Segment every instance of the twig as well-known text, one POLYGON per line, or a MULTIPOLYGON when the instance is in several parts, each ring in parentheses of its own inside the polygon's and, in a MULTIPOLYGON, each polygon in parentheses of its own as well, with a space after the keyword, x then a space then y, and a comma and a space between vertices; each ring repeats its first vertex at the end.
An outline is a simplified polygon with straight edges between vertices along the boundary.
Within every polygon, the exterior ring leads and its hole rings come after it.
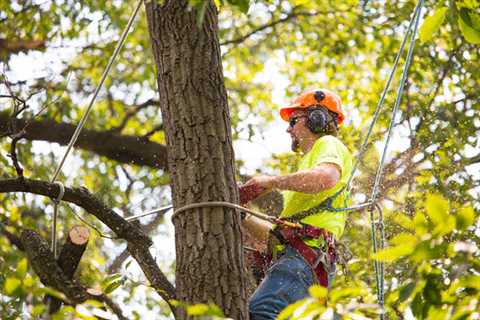
POLYGON ((11 147, 9 157, 11 158, 17 174, 19 178, 23 179, 24 178, 23 173, 23 169, 20 165, 18 161, 16 150, 16 146, 17 142, 23 138, 25 132, 21 131, 20 133, 16 134, 13 138, 11 143, 11 147))

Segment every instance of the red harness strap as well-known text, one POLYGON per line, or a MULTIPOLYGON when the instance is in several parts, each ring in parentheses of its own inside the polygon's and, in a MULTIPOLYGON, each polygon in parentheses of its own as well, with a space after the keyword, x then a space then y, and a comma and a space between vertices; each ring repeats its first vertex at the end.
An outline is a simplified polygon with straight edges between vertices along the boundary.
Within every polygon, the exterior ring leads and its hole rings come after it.
POLYGON ((294 248, 306 261, 312 268, 317 278, 319 284, 325 287, 328 287, 328 273, 326 264, 329 266, 333 264, 335 257, 334 239, 332 234, 324 229, 320 228, 316 228, 305 224, 302 229, 296 229, 282 226, 278 226, 279 232, 286 242, 294 248), (303 237, 316 238, 322 237, 325 239, 327 249, 325 253, 315 251, 315 250, 307 245, 302 239, 303 237), (325 258, 321 256, 325 254, 325 258), (324 258, 324 261, 320 261, 324 258))

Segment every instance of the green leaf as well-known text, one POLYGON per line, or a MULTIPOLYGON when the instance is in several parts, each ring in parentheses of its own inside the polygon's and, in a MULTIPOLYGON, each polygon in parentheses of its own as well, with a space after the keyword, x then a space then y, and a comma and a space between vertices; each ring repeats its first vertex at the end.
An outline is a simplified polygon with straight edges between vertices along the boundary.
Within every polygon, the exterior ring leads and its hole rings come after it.
POLYGON ((204 315, 208 312, 209 308, 207 305, 203 304, 196 304, 187 307, 187 314, 191 316, 199 316, 204 315))
POLYGON ((249 0, 229 0, 230 3, 234 6, 238 8, 241 12, 246 14, 247 13, 249 8, 250 2, 249 0))
POLYGON ((26 258, 24 258, 20 260, 20 261, 17 265, 16 273, 20 279, 23 279, 26 275, 26 273, 28 269, 28 262, 26 258))
POLYGON ((480 276, 476 275, 470 275, 472 276, 468 276, 462 279, 461 280, 462 287, 463 286, 467 288, 474 288, 472 289, 480 290, 480 276))
POLYGON ((391 243, 395 245, 401 245, 407 243, 412 246, 414 246, 417 242, 417 237, 414 236, 414 235, 406 233, 400 233, 391 239, 390 242, 391 243))
POLYGON ((49 287, 43 287, 45 288, 41 288, 39 291, 46 295, 49 295, 61 300, 66 300, 66 296, 62 293, 56 290, 49 287))
POLYGON ((434 33, 438 31, 444 20, 447 12, 447 7, 442 7, 436 10, 435 10, 433 14, 427 17, 424 21, 419 31, 419 36, 422 43, 424 43, 432 39, 434 33))
POLYGON ((134 260, 129 260, 126 264, 125 266, 125 270, 127 270, 133 261, 134 260))
POLYGON ((441 304, 441 298, 440 289, 438 286, 438 279, 432 277, 428 279, 427 283, 423 291, 423 296, 426 302, 430 304, 437 305, 441 304))
POLYGON ((196 304, 194 305, 190 305, 186 307, 187 314, 193 316, 210 316, 223 317, 224 315, 222 311, 219 307, 214 304, 196 304))
POLYGON ((103 281, 102 284, 103 291, 107 294, 112 292, 121 286, 124 282, 123 276, 120 274, 112 274, 103 281))
POLYGON ((319 285, 315 285, 309 288, 309 293, 312 297, 317 298, 325 298, 327 295, 328 291, 326 288, 319 285))
POLYGON ((121 286, 124 282, 123 278, 122 278, 112 281, 105 287, 104 291, 107 295, 108 294, 112 292, 121 286))
POLYGON ((277 320, 285 320, 290 318, 298 308, 299 310, 301 306, 302 308, 305 304, 310 302, 310 299, 307 298, 307 299, 300 300, 288 306, 284 309, 283 308, 282 312, 278 315, 277 320))
POLYGON ((402 302, 409 298, 410 296, 413 292, 416 286, 416 284, 412 282, 403 287, 400 291, 399 300, 399 302, 402 302))
POLYGON ((420 236, 422 236, 426 234, 429 230, 428 229, 428 224, 426 220, 425 215, 421 212, 417 212, 414 217, 413 222, 414 220, 415 229, 415 233, 420 236))
POLYGON ((449 205, 448 201, 439 195, 435 194, 431 194, 433 195, 428 195, 425 204, 427 214, 430 218, 432 222, 435 226, 446 222, 449 215, 449 205))
POLYGON ((404 244, 388 248, 378 252, 372 257, 375 259, 382 261, 389 261, 389 262, 393 261, 410 254, 414 251, 415 247, 414 244, 408 243, 404 243, 404 244))
POLYGON ((411 218, 410 218, 404 214, 400 214, 402 213, 399 214, 394 216, 394 221, 402 227, 408 230, 414 230, 414 224, 411 218))
POLYGON ((473 44, 480 44, 480 32, 479 30, 475 30, 473 27, 469 26, 468 22, 466 21, 460 16, 458 20, 459 26, 462 33, 466 41, 467 41, 473 44))
POLYGON ((116 274, 112 274, 105 278, 102 282, 102 286, 107 286, 110 282, 115 281, 123 277, 122 276, 120 273, 114 273, 116 274))
POLYGON ((17 295, 18 291, 16 290, 19 289, 21 285, 21 280, 16 278, 7 278, 4 285, 4 290, 6 294, 11 296, 13 295, 17 295))

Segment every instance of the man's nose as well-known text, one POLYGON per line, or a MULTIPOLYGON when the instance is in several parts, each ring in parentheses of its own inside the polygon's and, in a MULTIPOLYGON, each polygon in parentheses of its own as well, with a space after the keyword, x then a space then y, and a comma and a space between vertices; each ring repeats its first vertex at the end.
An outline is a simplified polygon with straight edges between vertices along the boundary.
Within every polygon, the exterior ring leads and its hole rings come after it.
POLYGON ((291 126, 288 126, 286 132, 289 133, 291 132, 292 128, 291 126))

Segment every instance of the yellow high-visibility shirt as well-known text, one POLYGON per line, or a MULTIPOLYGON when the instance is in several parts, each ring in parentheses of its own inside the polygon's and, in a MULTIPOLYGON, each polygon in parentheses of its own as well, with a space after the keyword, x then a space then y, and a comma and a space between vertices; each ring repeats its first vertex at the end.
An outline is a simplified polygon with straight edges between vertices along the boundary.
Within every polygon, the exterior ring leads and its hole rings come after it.
MULTIPOLYGON (((320 204, 329 197, 345 186, 352 171, 353 163, 353 159, 351 154, 344 144, 337 138, 333 136, 327 135, 317 140, 311 150, 302 157, 299 164, 298 170, 306 170, 311 169, 323 163, 332 163, 337 165, 341 170, 341 177, 339 182, 333 188, 314 194, 310 194, 292 191, 283 191, 284 209, 279 216, 282 218, 290 217, 295 214, 311 208, 320 204)), ((301 222, 317 227, 326 229, 334 234, 336 239, 339 239, 344 230, 346 218, 346 212, 318 211, 320 212, 302 219, 301 222)), ((337 196, 333 203, 333 207, 340 208, 347 206, 349 203, 349 196, 345 190, 337 196)), ((310 245, 316 245, 310 241, 305 241, 310 245)))

